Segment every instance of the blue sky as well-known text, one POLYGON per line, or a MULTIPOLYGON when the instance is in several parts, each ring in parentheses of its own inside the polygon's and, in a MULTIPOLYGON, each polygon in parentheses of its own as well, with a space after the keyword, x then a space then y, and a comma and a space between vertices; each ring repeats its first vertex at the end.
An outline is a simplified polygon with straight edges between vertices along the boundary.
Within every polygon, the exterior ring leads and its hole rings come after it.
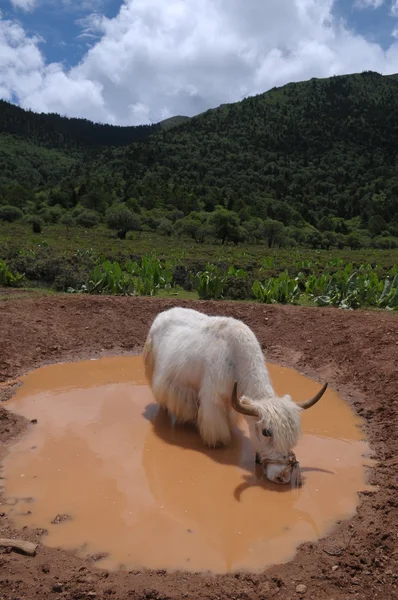
POLYGON ((97 121, 122 124, 135 124, 152 122, 177 114, 192 115, 224 102, 231 102, 288 82, 372 69, 384 73, 398 72, 398 0, 84 0, 0 0, 0 96, 32 110, 85 117, 97 121))
POLYGON ((24 10, 23 6, 29 6, 29 0, 24 5, 24 0, 21 0, 21 6, 16 6, 9 0, 0 0, 0 6, 5 5, 2 9, 4 18, 17 20, 24 28, 28 34, 40 36, 43 40, 42 50, 48 62, 61 62, 70 67, 76 65, 82 58, 96 38, 81 37, 84 31, 84 18, 94 13, 98 12, 109 18, 115 17, 119 12, 122 2, 118 0, 89 0, 85 1, 69 0, 37 0, 31 10, 24 10))
POLYGON ((397 25, 398 18, 394 18, 391 13, 392 1, 377 2, 376 0, 372 6, 372 2, 357 3, 350 0, 336 0, 333 12, 335 15, 346 20, 348 27, 357 33, 363 36, 370 41, 374 41, 378 43, 385 49, 389 47, 393 41, 392 33, 397 25))

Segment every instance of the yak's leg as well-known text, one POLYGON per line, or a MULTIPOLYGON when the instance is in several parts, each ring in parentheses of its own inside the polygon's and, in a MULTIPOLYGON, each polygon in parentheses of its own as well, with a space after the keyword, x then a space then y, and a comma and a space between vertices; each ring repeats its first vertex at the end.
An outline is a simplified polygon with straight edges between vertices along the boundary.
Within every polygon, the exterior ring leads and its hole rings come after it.
POLYGON ((197 400, 198 396, 197 391, 190 387, 185 385, 176 386, 175 384, 169 387, 168 393, 167 408, 171 414, 175 415, 177 421, 182 423, 187 422, 195 422, 197 418, 198 413, 197 400))
POLYGON ((215 447, 219 445, 228 445, 231 440, 231 432, 226 410, 221 398, 217 397, 212 386, 202 386, 200 393, 200 404, 198 412, 198 425, 200 434, 205 444, 210 447, 215 447))
POLYGON ((161 378, 155 377, 152 388, 154 396, 157 402, 161 407, 166 409, 180 422, 189 422, 196 421, 197 415, 197 392, 192 388, 186 385, 177 385, 168 381, 164 382, 161 378))

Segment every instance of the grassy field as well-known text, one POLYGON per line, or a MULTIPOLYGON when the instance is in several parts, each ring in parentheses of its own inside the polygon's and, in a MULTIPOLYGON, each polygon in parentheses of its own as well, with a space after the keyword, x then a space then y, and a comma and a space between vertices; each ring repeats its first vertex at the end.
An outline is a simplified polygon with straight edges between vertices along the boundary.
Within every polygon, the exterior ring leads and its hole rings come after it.
POLYGON ((286 269, 290 272, 297 268, 296 263, 312 262, 311 268, 321 268, 336 257, 346 262, 369 263, 387 270, 398 263, 398 249, 386 250, 369 249, 353 250, 347 249, 316 250, 309 248, 277 248, 269 249, 263 244, 252 245, 244 244, 236 246, 232 244, 198 244, 193 239, 162 236, 154 233, 129 234, 127 240, 119 240, 112 231, 105 228, 87 229, 76 227, 69 230, 62 226, 57 225, 45 227, 41 234, 32 233, 31 228, 18 224, 0 224, 0 258, 6 260, 14 257, 20 251, 36 251, 49 247, 55 256, 69 256, 84 251, 122 262, 131 257, 153 254, 161 259, 175 260, 182 264, 187 263, 219 263, 254 269, 263 267, 269 257, 274 260, 273 269, 277 272, 286 269))
MULTIPOLYGON (((19 224, 0 224, 0 257, 12 272, 25 275, 21 288, 40 288, 63 292, 71 288, 76 290, 92 279, 111 278, 112 283, 101 288, 102 293, 124 293, 131 288, 131 279, 137 276, 146 279, 133 263, 142 267, 140 258, 151 256, 161 260, 166 269, 153 277, 168 277, 167 281, 157 287, 157 295, 187 298, 207 297, 222 297, 245 300, 254 298, 262 302, 291 302, 310 305, 316 296, 331 295, 330 277, 337 278, 346 269, 344 288, 351 273, 362 265, 367 265, 367 278, 380 296, 385 278, 393 278, 398 272, 398 249, 392 250, 363 249, 359 250, 316 250, 308 248, 269 248, 265 245, 199 244, 188 238, 169 237, 151 233, 132 234, 125 240, 118 239, 114 233, 105 228, 85 229, 78 227, 67 229, 59 225, 46 226, 42 233, 34 234, 29 227, 19 224), (212 295, 218 284, 219 272, 226 281, 217 295, 212 295), (244 270, 243 277, 226 271, 230 267, 244 270), (193 282, 198 272, 203 272, 201 293, 197 279, 193 282), (207 288, 205 280, 209 273, 212 280, 207 288), (251 290, 257 280, 256 294, 251 290), (119 274, 119 265, 122 272, 115 277, 114 267, 119 274), (297 292, 297 276, 301 293, 297 292), (213 290, 207 295, 205 288, 213 290), (96 278, 92 276, 97 268, 96 278)), ((367 280, 362 282, 361 302, 369 296, 366 288, 370 286, 367 280)), ((93 284, 90 288, 98 293, 98 289, 93 284)), ((341 287, 341 280, 336 283, 341 287)))

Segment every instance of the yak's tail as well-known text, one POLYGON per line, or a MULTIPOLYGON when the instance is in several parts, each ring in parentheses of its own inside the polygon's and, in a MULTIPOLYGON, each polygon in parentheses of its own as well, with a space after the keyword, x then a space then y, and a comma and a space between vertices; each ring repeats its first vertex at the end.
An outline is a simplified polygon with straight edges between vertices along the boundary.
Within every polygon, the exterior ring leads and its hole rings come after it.
POLYGON ((155 359, 154 355, 152 341, 150 333, 145 342, 143 350, 143 356, 145 372, 145 375, 150 385, 152 385, 155 367, 155 359))

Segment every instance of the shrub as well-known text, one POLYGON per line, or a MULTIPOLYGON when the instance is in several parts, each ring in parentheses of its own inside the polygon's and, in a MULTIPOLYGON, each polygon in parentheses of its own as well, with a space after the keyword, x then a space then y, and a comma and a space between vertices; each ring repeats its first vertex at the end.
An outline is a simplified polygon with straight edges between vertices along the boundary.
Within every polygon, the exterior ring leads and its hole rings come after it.
POLYGON ((32 229, 33 233, 41 233, 42 231, 42 224, 40 220, 38 219, 32 221, 32 229))
POLYGON ((42 231, 42 227, 43 223, 41 218, 35 215, 27 215, 24 220, 27 224, 29 224, 32 228, 33 233, 41 233, 42 231))
POLYGON ((323 237, 321 233, 317 230, 312 230, 306 237, 306 244, 310 246, 315 249, 318 248, 322 247, 323 239, 323 237))
POLYGON ((12 272, 4 261, 0 260, 0 285, 12 287, 16 287, 19 286, 24 278, 24 275, 21 275, 17 272, 12 272))
POLYGON ((61 218, 59 222, 62 225, 66 227, 68 233, 70 228, 76 225, 76 220, 72 215, 70 212, 64 214, 61 218))
POLYGON ((18 207, 7 205, 3 206, 0 206, 0 220, 3 220, 9 222, 13 222, 22 218, 23 216, 23 212, 18 207))
MULTIPOLYGON (((171 286, 172 278, 172 273, 169 264, 162 265, 160 261, 151 257, 142 257, 141 264, 130 261, 122 268, 118 262, 106 261, 96 266, 85 282, 81 287, 79 291, 93 294, 136 295, 155 295, 160 288, 167 288, 171 286)), ((68 291, 74 292, 76 290, 71 287, 68 291)))
POLYGON ((375 248, 382 249, 393 249, 398 247, 398 238, 394 237, 388 237, 378 236, 373 239, 373 244, 372 244, 375 248))
POLYGON ((166 218, 162 218, 164 219, 161 219, 159 224, 158 227, 158 232, 162 235, 171 236, 173 232, 173 226, 172 222, 168 219, 166 218))
POLYGON ((95 212, 91 210, 84 210, 77 215, 76 220, 77 225, 85 228, 90 229, 98 225, 99 221, 99 215, 95 212))
POLYGON ((141 220, 139 216, 132 213, 126 205, 122 204, 118 204, 111 207, 106 214, 106 221, 109 228, 117 231, 117 234, 120 239, 125 239, 128 231, 137 231, 141 230, 141 220))
POLYGON ((235 277, 231 276, 226 279, 223 297, 232 300, 245 300, 251 298, 251 293, 252 283, 246 279, 241 277, 235 277))
POLYGON ((75 267, 68 265, 64 265, 59 269, 59 274, 55 277, 54 282, 54 288, 58 291, 66 291, 70 288, 77 288, 80 284, 81 286, 86 279, 89 273, 85 273, 80 270, 77 271, 75 267))
POLYGON ((382 216, 378 215, 373 215, 369 220, 368 227, 370 234, 374 237, 380 234, 387 229, 387 224, 382 216))
POLYGON ((278 277, 272 277, 266 280, 262 283, 259 281, 255 281, 252 287, 252 294, 254 298, 260 302, 268 304, 275 303, 294 303, 300 297, 299 277, 293 278, 290 277, 287 271, 283 271, 278 277))
POLYGON ((62 208, 58 205, 56 205, 56 206, 44 208, 44 209, 40 211, 40 217, 47 223, 54 224, 58 223, 64 212, 62 208))
POLYGON ((222 297, 227 278, 227 274, 222 272, 217 266, 210 264, 206 264, 205 270, 197 272, 195 279, 195 286, 200 299, 218 299, 222 297))

